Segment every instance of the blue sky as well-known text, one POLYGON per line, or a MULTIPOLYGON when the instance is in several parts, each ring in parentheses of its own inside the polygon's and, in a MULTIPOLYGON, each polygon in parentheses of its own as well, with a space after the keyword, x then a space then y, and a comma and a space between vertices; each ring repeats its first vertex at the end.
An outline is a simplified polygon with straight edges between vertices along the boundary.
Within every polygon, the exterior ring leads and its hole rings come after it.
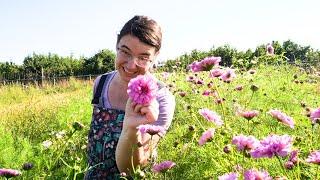
POLYGON ((72 54, 76 57, 82 56, 89 57, 105 48, 115 51, 116 35, 124 23, 136 14, 149 16, 159 22, 163 30, 163 44, 158 61, 176 57, 185 53, 189 53, 192 49, 207 50, 214 46, 228 44, 239 50, 245 50, 249 48, 254 48, 258 45, 265 44, 274 40, 284 41, 290 39, 301 45, 309 45, 316 49, 320 49, 320 13, 319 9, 320 5, 316 0, 226 0, 161 0, 157 1, 145 0, 129 0, 125 1, 119 0, 109 1, 103 0, 0 0, 0 62, 9 61, 22 64, 24 58, 34 52, 45 54, 49 52, 58 54, 62 56, 67 56, 72 54))

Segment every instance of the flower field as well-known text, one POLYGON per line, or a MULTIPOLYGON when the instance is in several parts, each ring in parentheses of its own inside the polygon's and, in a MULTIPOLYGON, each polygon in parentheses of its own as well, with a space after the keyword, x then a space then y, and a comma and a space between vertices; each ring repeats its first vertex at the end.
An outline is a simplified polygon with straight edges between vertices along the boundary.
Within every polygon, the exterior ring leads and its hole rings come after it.
MULTIPOLYGON (((303 70, 290 65, 272 66, 261 65, 251 70, 237 69, 222 69, 228 74, 221 74, 220 70, 200 71, 198 67, 193 67, 194 72, 157 73, 158 78, 166 83, 176 98, 176 110, 170 129, 158 145, 158 157, 155 161, 155 165, 136 169, 134 177, 138 179, 266 179, 320 179, 320 76, 316 74, 308 74, 303 70), (170 170, 162 170, 163 166, 170 170)), ((92 95, 92 82, 71 80, 56 86, 46 86, 40 89, 35 87, 6 86, 0 87, 0 178, 16 174, 15 179, 83 179, 84 174, 89 167, 86 164, 86 144, 92 111, 90 103, 92 95), (9 169, 18 171, 9 173, 9 169)))

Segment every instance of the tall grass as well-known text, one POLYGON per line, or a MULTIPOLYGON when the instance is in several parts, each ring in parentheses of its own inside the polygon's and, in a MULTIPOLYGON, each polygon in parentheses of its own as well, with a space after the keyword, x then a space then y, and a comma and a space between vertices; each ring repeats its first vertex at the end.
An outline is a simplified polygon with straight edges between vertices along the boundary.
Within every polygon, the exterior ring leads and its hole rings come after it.
MULTIPOLYGON (((196 77, 204 79, 203 85, 186 82, 187 77, 195 74, 177 73, 171 73, 168 79, 162 78, 161 74, 156 74, 159 78, 166 82, 176 97, 176 109, 172 124, 167 134, 161 141, 158 147, 158 157, 157 162, 168 160, 174 161, 177 165, 165 174, 167 179, 214 179, 223 174, 230 172, 244 172, 240 169, 249 169, 254 168, 267 170, 272 177, 285 176, 289 179, 316 179, 317 166, 304 161, 311 151, 320 149, 320 143, 319 139, 320 127, 312 126, 307 114, 307 108, 316 108, 320 106, 320 86, 319 77, 307 74, 302 70, 289 66, 284 65, 279 67, 273 66, 260 66, 253 75, 246 71, 237 71, 237 78, 229 83, 225 83, 217 79, 209 78, 207 72, 198 73, 196 77), (231 143, 233 137, 240 134, 251 135, 261 139, 271 134, 288 134, 294 138, 294 147, 300 151, 299 157, 300 163, 291 170, 283 170, 277 158, 254 159, 238 151, 231 143), (293 117, 296 124, 294 130, 275 120, 267 112, 271 109, 278 109, 293 117), (198 112, 202 108, 208 108, 220 114, 225 124, 220 128, 205 120, 198 112), (259 116, 249 121, 236 115, 235 111, 239 106, 249 110, 256 110, 260 112, 259 116), (199 136, 209 128, 216 128, 216 133, 211 141, 202 146, 198 145, 199 136), (218 90, 218 96, 202 96, 204 90, 218 90), (226 146, 230 147, 230 153, 225 153, 222 149, 226 146), (238 86, 243 86, 241 91, 234 90, 238 86), (180 92, 185 92, 186 96, 179 96, 180 92), (223 99, 222 103, 217 103, 217 99, 223 99), (206 85, 211 82, 210 88, 206 85)), ((72 80, 58 86, 47 86, 43 88, 32 87, 24 88, 17 86, 4 86, 0 88, 0 168, 10 168, 22 170, 22 165, 27 162, 33 163, 34 167, 28 171, 23 170, 23 174, 17 179, 82 179, 87 168, 85 149, 91 117, 92 82, 85 82, 72 80), (84 129, 76 132, 71 125, 76 121, 84 124, 84 129), (47 148, 42 145, 44 141, 51 141, 52 145, 47 148)), ((163 174, 156 174, 151 171, 151 165, 142 169, 146 179, 164 179, 163 174)), ((282 158, 280 162, 284 163, 288 159, 282 158)))

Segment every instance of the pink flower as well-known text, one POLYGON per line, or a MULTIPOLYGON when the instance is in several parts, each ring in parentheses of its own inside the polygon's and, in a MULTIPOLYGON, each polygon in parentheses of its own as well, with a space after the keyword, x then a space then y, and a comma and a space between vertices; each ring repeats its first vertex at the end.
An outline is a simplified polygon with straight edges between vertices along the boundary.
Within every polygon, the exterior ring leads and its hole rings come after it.
POLYGON ((296 164, 298 161, 298 156, 299 152, 298 154, 299 151, 297 150, 293 150, 293 152, 292 150, 290 154, 289 161, 290 161, 294 164, 296 164))
POLYGON ((261 158, 266 157, 271 158, 274 156, 279 156, 283 157, 288 155, 291 151, 293 139, 288 135, 281 135, 283 136, 275 135, 270 135, 264 139, 260 141, 260 145, 255 149, 251 151, 251 156, 255 158, 261 158))
POLYGON ((127 92, 129 96, 135 103, 145 105, 149 104, 156 96, 158 88, 157 82, 156 79, 149 75, 140 75, 135 78, 131 79, 129 83, 128 84, 128 88, 127 92))
POLYGON ((193 63, 188 66, 191 70, 193 72, 198 72, 203 71, 203 67, 202 67, 200 62, 196 61, 193 62, 193 63))
POLYGON ((1 170, 0 168, 0 178, 1 176, 4 177, 9 178, 19 176, 22 174, 21 172, 17 170, 9 169, 2 168, 1 170))
POLYGON ((233 137, 232 142, 232 144, 236 145, 238 150, 238 151, 249 150, 254 149, 259 146, 259 141, 253 136, 245 136, 241 134, 241 135, 233 137))
POLYGON ((260 171, 253 169, 251 169, 244 172, 244 180, 272 180, 272 177, 270 177, 268 172, 266 171, 260 171))
POLYGON ((315 164, 320 165, 320 151, 315 151, 311 153, 306 160, 306 162, 310 163, 314 163, 315 164))
POLYGON ((199 140, 199 142, 198 142, 200 146, 204 145, 206 142, 212 139, 214 135, 215 129, 211 128, 209 129, 203 133, 199 140))
POLYGON ((320 108, 313 110, 310 114, 310 119, 312 122, 314 124, 318 122, 320 122, 320 108))
POLYGON ((255 117, 259 115, 259 111, 255 110, 250 110, 252 111, 238 111, 237 114, 243 117, 248 120, 250 120, 255 117))
POLYGON ((200 61, 201 62, 196 61, 189 65, 189 69, 190 68, 192 72, 207 71, 211 70, 213 66, 217 66, 221 60, 221 58, 219 57, 215 57, 211 56, 213 57, 207 57, 200 61))
POLYGON ((218 126, 219 126, 223 125, 223 121, 222 121, 220 116, 216 113, 206 108, 202 108, 204 109, 200 109, 199 112, 203 117, 209 121, 213 122, 218 126))
POLYGON ((210 96, 211 92, 210 90, 206 90, 201 94, 204 96, 210 96))
POLYGON ((235 71, 234 73, 234 69, 227 68, 224 73, 220 76, 220 79, 224 81, 225 82, 231 82, 236 76, 235 71))
POLYGON ((157 125, 146 124, 144 125, 140 125, 136 128, 143 134, 144 133, 149 133, 147 134, 153 135, 157 134, 161 136, 165 134, 165 128, 161 126, 157 125))
POLYGON ((208 71, 212 69, 213 66, 218 66, 219 64, 220 61, 221 63, 221 57, 217 57, 211 56, 213 57, 208 57, 204 58, 201 62, 201 66, 203 67, 204 71, 208 71))
POLYGON ((165 172, 170 169, 174 167, 176 164, 174 162, 170 161, 163 161, 162 163, 156 164, 153 166, 152 171, 157 173, 161 173, 165 172))
POLYGON ((237 173, 231 172, 232 173, 228 173, 218 177, 218 180, 237 180, 239 175, 237 173))
POLYGON ((239 91, 243 90, 243 86, 239 85, 235 87, 235 90, 239 91))
POLYGON ((166 72, 162 72, 161 74, 163 78, 163 79, 167 80, 170 75, 170 73, 166 72))
POLYGON ((272 45, 270 44, 269 43, 266 47, 267 53, 269 55, 274 55, 274 49, 272 45))
POLYGON ((216 77, 220 77, 224 72, 224 70, 219 68, 217 68, 212 70, 211 69, 209 76, 213 78, 216 77))
POLYGON ((294 122, 292 117, 288 116, 280 111, 278 110, 270 110, 269 112, 273 118, 274 118, 288 126, 293 129, 294 127, 294 122))

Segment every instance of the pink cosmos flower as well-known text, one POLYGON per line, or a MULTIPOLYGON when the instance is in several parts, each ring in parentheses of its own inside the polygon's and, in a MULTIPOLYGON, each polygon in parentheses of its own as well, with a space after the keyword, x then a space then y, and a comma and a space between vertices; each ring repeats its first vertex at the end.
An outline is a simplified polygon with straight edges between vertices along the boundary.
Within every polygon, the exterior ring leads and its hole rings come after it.
POLYGON ((12 169, 7 169, 3 168, 1 169, 0 170, 0 178, 1 176, 4 177, 9 178, 19 176, 22 174, 20 171, 12 169))
POLYGON ((221 58, 219 57, 215 57, 211 56, 213 57, 207 57, 200 61, 201 62, 195 61, 189 65, 189 69, 190 68, 192 72, 207 71, 211 70, 213 66, 217 66, 221 60, 221 58))
POLYGON ((227 68, 224 73, 220 76, 220 79, 224 81, 225 82, 231 82, 236 76, 235 71, 234 73, 234 69, 227 68))
POLYGON ((244 172, 244 180, 272 180, 272 177, 270 177, 268 172, 266 171, 260 171, 253 169, 251 169, 244 172))
POLYGON ((214 68, 216 69, 211 70, 209 74, 209 76, 213 78, 218 77, 220 77, 224 72, 224 70, 219 68, 214 68))
POLYGON ((140 125, 136 128, 143 134, 144 133, 149 133, 147 134, 153 135, 157 134, 161 136, 165 134, 165 128, 161 126, 157 125, 145 124, 144 125, 140 125))
POLYGON ((213 138, 215 131, 215 129, 211 128, 209 129, 203 133, 198 142, 200 146, 204 145, 205 143, 213 138))
POLYGON ((163 161, 162 163, 156 164, 153 166, 152 171, 157 173, 161 173, 165 172, 170 169, 174 167, 176 164, 174 162, 170 161, 163 161))
POLYGON ((209 121, 213 122, 218 126, 219 126, 223 125, 223 121, 221 120, 221 116, 220 116, 216 113, 206 108, 202 108, 204 109, 200 109, 199 112, 203 117, 209 121))
POLYGON ((266 47, 267 53, 269 55, 274 55, 274 49, 272 45, 270 44, 269 43, 266 47))
POLYGON ((149 104, 156 96, 157 94, 158 87, 156 79, 149 75, 140 75, 135 78, 131 79, 129 83, 128 84, 128 88, 127 92, 129 96, 135 103, 145 105, 149 104))
POLYGON ((288 126, 293 129, 294 127, 294 122, 292 117, 288 116, 284 113, 280 112, 282 111, 276 110, 270 110, 269 112, 273 118, 274 118, 288 126))
POLYGON ((195 61, 193 63, 188 66, 191 70, 193 72, 198 72, 203 71, 203 67, 201 66, 201 62, 195 61))
POLYGON ((259 115, 259 111, 255 110, 250 110, 252 111, 238 111, 237 113, 238 115, 243 117, 248 120, 250 120, 255 117, 259 115))
POLYGON ((318 122, 320 123, 320 108, 313 110, 310 114, 310 119, 312 122, 314 124, 318 122))
POLYGON ((218 177, 218 180, 237 180, 239 176, 238 173, 230 172, 232 173, 228 173, 218 177))
POLYGON ((236 145, 238 150, 238 151, 249 150, 254 149, 259 146, 260 143, 259 142, 255 137, 250 135, 251 136, 245 136, 241 134, 242 135, 240 135, 233 137, 232 142, 232 144, 236 145))
POLYGON ((204 96, 210 96, 211 92, 210 90, 206 90, 201 94, 204 96))
POLYGON ((279 156, 284 157, 288 155, 291 151, 293 139, 288 135, 281 135, 283 136, 275 135, 269 135, 269 136, 260 141, 260 145, 255 149, 250 152, 251 156, 255 158, 261 158, 266 157, 271 158, 274 156, 279 156))
POLYGON ((315 164, 320 165, 320 149, 319 151, 315 151, 310 154, 306 160, 306 162, 310 163, 314 163, 315 164))
POLYGON ((167 80, 169 78, 170 74, 171 73, 166 72, 162 72, 161 74, 163 78, 163 79, 167 80))
POLYGON ((290 161, 294 164, 296 164, 298 161, 298 157, 299 151, 297 150, 293 150, 293 152, 292 150, 290 154, 289 161, 290 161))
POLYGON ((188 76, 186 79, 187 82, 191 82, 195 81, 195 77, 193 76, 188 76))

